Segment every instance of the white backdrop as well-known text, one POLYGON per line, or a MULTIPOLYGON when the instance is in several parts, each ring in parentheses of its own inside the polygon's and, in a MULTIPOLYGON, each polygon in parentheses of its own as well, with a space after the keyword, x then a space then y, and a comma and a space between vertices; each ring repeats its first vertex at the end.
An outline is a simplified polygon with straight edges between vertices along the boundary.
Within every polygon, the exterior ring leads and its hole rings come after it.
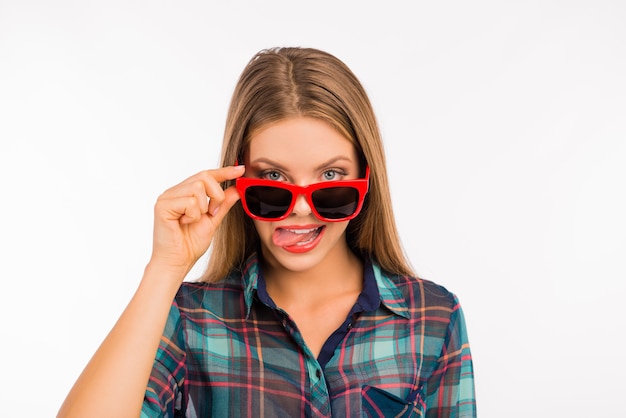
POLYGON ((247 60, 260 49, 272 46, 312 46, 330 51, 351 66, 371 96, 385 139, 395 208, 404 246, 419 274, 456 292, 465 310, 474 358, 479 417, 613 417, 623 413, 626 365, 623 354, 624 314, 621 307, 626 284, 626 2, 589 0, 392 2, 342 1, 293 2, 111 1, 96 2, 0 0, 0 311, 4 389, 0 393, 2 416, 53 417, 63 398, 132 295, 150 254, 153 201, 164 189, 194 173, 217 164, 226 109, 235 82, 247 60))

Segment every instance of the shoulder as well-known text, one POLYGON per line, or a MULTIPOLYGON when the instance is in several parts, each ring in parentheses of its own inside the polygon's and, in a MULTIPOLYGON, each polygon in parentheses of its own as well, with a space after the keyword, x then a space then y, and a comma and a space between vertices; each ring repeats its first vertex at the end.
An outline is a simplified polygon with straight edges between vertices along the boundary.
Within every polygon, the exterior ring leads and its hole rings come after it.
POLYGON ((459 300, 455 294, 443 285, 427 279, 416 277, 393 274, 382 271, 380 275, 385 286, 389 287, 389 291, 383 293, 395 295, 399 302, 406 307, 411 317, 421 316, 427 314, 431 316, 434 315, 441 317, 449 317, 460 308, 459 300))
POLYGON ((183 282, 180 287, 175 298, 175 303, 181 310, 196 309, 208 309, 215 310, 226 304, 231 304, 235 301, 241 299, 243 292, 242 281, 230 276, 221 281, 212 283, 206 282, 183 282))
POLYGON ((443 305, 452 307, 458 305, 458 299, 455 293, 454 293, 444 286, 433 281, 423 278, 407 276, 394 276, 398 287, 405 296, 408 299, 417 301, 417 297, 425 303, 429 305, 434 304, 439 305, 443 305))

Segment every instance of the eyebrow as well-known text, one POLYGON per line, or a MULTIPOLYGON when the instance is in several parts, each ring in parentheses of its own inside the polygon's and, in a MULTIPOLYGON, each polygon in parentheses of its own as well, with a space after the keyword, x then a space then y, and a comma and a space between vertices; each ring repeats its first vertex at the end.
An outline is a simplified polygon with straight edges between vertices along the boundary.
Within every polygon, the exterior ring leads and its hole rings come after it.
MULTIPOLYGON (((353 162, 351 158, 344 156, 340 155, 331 158, 323 163, 317 166, 316 169, 321 169, 328 166, 333 164, 339 161, 344 161, 349 163, 353 162)), ((251 165, 263 163, 274 166, 283 170, 287 170, 283 165, 265 157, 261 157, 249 162, 251 165)))

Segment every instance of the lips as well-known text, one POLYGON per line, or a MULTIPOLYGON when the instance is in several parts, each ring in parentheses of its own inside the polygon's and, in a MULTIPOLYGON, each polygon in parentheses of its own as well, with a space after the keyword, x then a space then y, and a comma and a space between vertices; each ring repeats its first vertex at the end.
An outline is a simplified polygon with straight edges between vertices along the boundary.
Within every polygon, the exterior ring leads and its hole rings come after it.
POLYGON ((313 226, 299 227, 293 227, 277 228, 272 235, 272 241, 277 247, 281 247, 292 252, 301 252, 308 251, 317 245, 324 229, 324 226, 313 226))

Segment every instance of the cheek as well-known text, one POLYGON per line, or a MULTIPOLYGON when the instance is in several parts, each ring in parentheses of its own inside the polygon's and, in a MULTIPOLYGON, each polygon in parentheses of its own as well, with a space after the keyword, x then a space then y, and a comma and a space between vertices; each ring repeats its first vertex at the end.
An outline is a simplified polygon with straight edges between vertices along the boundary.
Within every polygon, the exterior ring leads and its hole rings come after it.
POLYGON ((339 237, 345 234, 349 221, 345 221, 347 222, 343 222, 329 223, 327 225, 327 232, 328 234, 333 236, 334 237, 339 237))
POLYGON ((257 233, 258 234, 260 239, 263 240, 269 238, 272 230, 271 224, 272 223, 263 221, 253 220, 254 225, 257 233))

